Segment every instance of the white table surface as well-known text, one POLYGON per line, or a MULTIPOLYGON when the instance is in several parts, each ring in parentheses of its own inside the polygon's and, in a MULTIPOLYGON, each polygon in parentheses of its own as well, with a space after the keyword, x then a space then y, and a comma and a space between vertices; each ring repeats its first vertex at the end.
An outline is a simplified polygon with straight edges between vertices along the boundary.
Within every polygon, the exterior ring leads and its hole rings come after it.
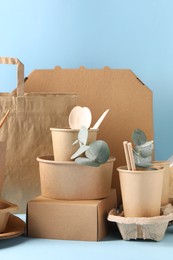
MULTIPOLYGON (((42 239, 25 237, 24 235, 14 238, 4 240, 0 240, 0 260, 7 260, 11 259, 16 260, 25 260, 29 259, 32 260, 39 259, 43 260, 45 259, 49 260, 56 259, 64 260, 69 259, 91 260, 94 259, 98 260, 105 259, 105 260, 112 259, 117 259, 121 260, 125 259, 129 260, 131 259, 136 260, 143 259, 148 260, 152 259, 153 260, 173 259, 173 226, 169 226, 164 237, 162 241, 158 242, 152 241, 145 241, 141 240, 133 241, 123 241, 119 233, 116 229, 107 237, 103 240, 98 242, 74 241, 57 240, 49 239, 42 239)), ((25 221, 25 215, 16 215, 25 221)))

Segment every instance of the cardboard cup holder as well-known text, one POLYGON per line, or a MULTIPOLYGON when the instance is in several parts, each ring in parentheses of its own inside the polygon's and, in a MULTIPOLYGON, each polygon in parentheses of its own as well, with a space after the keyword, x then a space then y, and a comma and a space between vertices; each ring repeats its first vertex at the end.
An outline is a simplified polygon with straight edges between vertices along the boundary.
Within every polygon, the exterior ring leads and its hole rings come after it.
POLYGON ((115 222, 116 222, 117 225, 123 240, 133 240, 140 239, 147 240, 145 239, 151 240, 158 241, 162 240, 166 231, 168 225, 171 220, 173 220, 173 213, 171 213, 167 215, 163 215, 152 217, 124 217, 123 212, 122 212, 118 214, 115 209, 113 209, 109 212, 108 217, 108 221, 115 222))

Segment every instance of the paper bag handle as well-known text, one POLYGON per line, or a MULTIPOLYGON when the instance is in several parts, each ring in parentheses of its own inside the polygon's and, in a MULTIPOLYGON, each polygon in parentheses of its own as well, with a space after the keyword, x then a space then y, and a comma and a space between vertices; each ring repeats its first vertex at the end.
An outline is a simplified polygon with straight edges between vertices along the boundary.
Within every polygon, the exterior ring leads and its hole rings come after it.
POLYGON ((13 64, 17 65, 17 96, 24 96, 24 66, 20 61, 20 60, 16 58, 4 57, 0 57, 0 64, 13 64))

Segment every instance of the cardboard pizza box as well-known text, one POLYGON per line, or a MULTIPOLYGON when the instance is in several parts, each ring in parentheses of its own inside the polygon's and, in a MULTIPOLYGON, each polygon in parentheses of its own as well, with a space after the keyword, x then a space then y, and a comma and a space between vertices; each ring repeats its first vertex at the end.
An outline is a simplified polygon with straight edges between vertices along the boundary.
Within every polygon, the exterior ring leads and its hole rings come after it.
POLYGON ((25 83, 25 92, 71 92, 79 94, 78 105, 82 106, 86 106, 90 108, 93 117, 92 122, 92 126, 93 126, 102 113, 109 108, 110 110, 99 129, 98 138, 106 141, 110 148, 112 155, 116 157, 112 182, 112 187, 116 187, 118 200, 121 203, 121 196, 118 173, 116 169, 119 166, 125 165, 125 160, 123 148, 123 140, 131 141, 131 134, 135 128, 141 128, 146 134, 148 139, 153 139, 154 134, 153 129, 153 98, 152 91, 129 69, 110 69, 109 67, 105 67, 102 69, 88 69, 81 67, 78 69, 63 69, 59 67, 55 67, 54 69, 48 69, 34 70, 28 77, 25 83))

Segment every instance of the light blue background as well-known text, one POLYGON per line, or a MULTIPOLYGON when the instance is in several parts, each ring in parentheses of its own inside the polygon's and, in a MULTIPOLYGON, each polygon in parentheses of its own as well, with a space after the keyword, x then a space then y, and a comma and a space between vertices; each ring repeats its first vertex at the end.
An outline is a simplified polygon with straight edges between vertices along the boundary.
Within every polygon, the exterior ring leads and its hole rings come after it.
MULTIPOLYGON (((34 69, 54 68, 57 64, 63 68, 77 68, 82 65, 88 68, 101 68, 104 66, 117 69, 121 68, 130 69, 154 92, 154 121, 156 157, 157 160, 164 160, 169 158, 173 153, 173 149, 172 145, 173 141, 173 70, 173 0, 62 0, 32 0, 28 1, 18 0, 0 0, 0 56, 17 57, 25 64, 25 77, 34 69)), ((3 67, 6 65, 0 65, 0 91, 8 91, 14 89, 14 85, 15 75, 13 66, 3 67)))

